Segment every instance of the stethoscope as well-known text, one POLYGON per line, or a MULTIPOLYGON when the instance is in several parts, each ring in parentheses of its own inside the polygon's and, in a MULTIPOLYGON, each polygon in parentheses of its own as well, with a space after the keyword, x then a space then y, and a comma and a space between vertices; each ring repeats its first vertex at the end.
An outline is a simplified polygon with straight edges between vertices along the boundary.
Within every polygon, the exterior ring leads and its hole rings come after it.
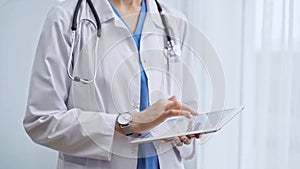
MULTIPOLYGON (((80 82, 84 84, 89 84, 95 81, 97 73, 97 63, 96 59, 97 57, 95 56, 94 67, 94 74, 92 78, 90 79, 82 78, 78 76, 73 76, 71 73, 72 64, 73 60, 73 54, 74 50, 76 33, 77 29, 77 19, 79 14, 79 10, 81 6, 82 2, 82 0, 78 0, 75 9, 73 16, 71 29, 72 33, 71 38, 71 49, 70 49, 68 65, 67 71, 68 75, 71 80, 76 82, 80 82)), ((179 46, 175 44, 174 40, 172 40, 169 29, 168 29, 166 17, 163 13, 163 11, 160 4, 159 4, 157 0, 155 0, 157 7, 159 13, 163 24, 166 36, 167 41, 165 45, 165 51, 164 53, 167 59, 167 68, 169 71, 170 62, 177 62, 179 57, 181 56, 181 50, 179 46)), ((101 24, 100 19, 91 0, 86 0, 89 7, 90 7, 91 11, 95 18, 96 22, 97 31, 96 46, 95 54, 96 55, 97 54, 98 42, 101 36, 101 24)))

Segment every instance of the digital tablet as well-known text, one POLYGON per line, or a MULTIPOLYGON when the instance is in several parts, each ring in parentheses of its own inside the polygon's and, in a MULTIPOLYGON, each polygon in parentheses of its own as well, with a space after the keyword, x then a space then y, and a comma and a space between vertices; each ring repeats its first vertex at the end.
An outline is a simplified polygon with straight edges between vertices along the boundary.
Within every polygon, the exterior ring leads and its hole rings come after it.
POLYGON ((143 143, 156 141, 161 140, 172 140, 174 137, 187 135, 192 137, 197 134, 204 134, 213 133, 218 131, 222 128, 232 119, 244 109, 244 107, 237 107, 239 108, 234 108, 204 113, 194 116, 190 119, 183 117, 170 118, 163 123, 152 130, 147 134, 141 137, 133 139, 130 143, 143 143))

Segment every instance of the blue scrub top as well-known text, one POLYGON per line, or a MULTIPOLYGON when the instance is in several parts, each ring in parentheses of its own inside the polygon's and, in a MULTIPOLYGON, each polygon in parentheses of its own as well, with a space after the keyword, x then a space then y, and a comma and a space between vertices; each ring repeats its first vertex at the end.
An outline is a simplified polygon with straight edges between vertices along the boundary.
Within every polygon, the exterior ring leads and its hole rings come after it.
MULTIPOLYGON (((139 144, 137 169, 159 169, 159 163, 155 147, 154 147, 153 143, 142 143, 144 144, 139 144)), ((148 83, 148 79, 143 67, 141 60, 139 58, 141 73, 141 77, 140 98, 140 111, 144 110, 145 109, 149 106, 149 98, 148 83)), ((143 26, 146 16, 147 9, 145 0, 142 1, 142 6, 139 17, 138 24, 135 31, 132 35, 133 39, 135 40, 138 51, 139 53, 140 51, 140 43, 143 26)), ((129 30, 130 31, 131 31, 117 10, 112 6, 112 8, 117 16, 122 20, 129 30)), ((147 135, 152 136, 147 133, 144 134, 147 135)))

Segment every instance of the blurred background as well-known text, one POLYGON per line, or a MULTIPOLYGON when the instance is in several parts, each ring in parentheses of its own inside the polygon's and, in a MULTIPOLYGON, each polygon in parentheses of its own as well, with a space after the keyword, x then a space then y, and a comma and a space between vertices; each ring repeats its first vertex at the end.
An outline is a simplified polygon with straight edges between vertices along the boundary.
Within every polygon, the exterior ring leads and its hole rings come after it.
MULTIPOLYGON (((224 69, 226 85, 226 98, 225 107, 230 107, 238 105, 243 105, 247 108, 227 126, 212 137, 206 143, 199 146, 197 156, 186 164, 186 169, 298 169, 300 157, 300 134, 299 130, 300 108, 300 0, 161 0, 184 12, 190 22, 208 37, 217 50, 224 69)), ((59 0, 0 0, 0 87, 0 106, 1 110, 0 127, 0 168, 7 169, 51 169, 56 168, 56 162, 57 152, 34 144, 25 133, 22 124, 24 115, 31 68, 39 35, 48 10, 59 0)))

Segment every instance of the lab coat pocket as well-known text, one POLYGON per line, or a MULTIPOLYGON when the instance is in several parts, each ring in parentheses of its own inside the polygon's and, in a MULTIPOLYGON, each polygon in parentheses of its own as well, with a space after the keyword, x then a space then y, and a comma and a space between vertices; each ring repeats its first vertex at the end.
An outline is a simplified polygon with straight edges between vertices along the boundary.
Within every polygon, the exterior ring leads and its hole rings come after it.
POLYGON ((57 169, 85 169, 86 167, 85 163, 81 164, 72 162, 70 161, 64 160, 60 158, 58 158, 57 169))

